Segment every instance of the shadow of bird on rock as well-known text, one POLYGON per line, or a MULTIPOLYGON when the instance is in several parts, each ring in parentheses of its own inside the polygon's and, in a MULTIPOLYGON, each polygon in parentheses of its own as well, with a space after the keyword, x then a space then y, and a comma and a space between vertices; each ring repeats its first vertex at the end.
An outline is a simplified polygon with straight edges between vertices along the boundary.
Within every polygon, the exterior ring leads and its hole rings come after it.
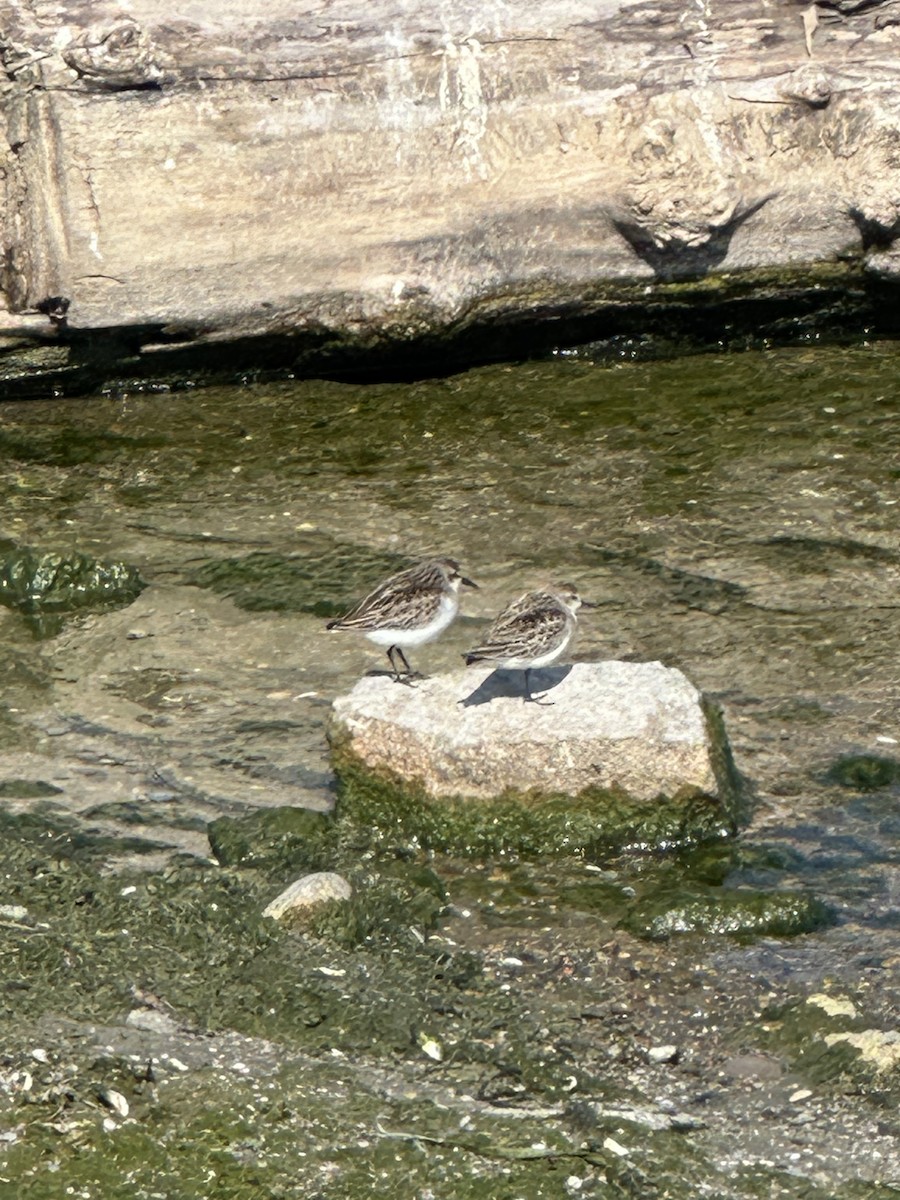
POLYGON ((482 705, 501 698, 511 698, 543 704, 553 703, 539 698, 560 685, 572 670, 572 664, 525 670, 521 669, 498 668, 491 672, 469 695, 457 702, 464 707, 482 705))

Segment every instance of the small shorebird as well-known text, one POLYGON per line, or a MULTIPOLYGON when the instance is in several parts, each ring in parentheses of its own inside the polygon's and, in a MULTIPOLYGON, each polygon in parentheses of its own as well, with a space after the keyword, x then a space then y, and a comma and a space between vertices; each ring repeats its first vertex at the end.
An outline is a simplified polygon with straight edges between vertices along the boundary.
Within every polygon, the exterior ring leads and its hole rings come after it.
POLYGON ((567 582, 524 594, 508 606, 496 619, 488 631, 483 642, 464 656, 467 666, 486 660, 504 668, 525 670, 525 697, 528 701, 540 703, 531 693, 529 675, 531 670, 549 665, 559 659, 567 648, 575 632, 577 623, 576 613, 579 607, 597 607, 592 603, 581 599, 576 588, 567 582))
POLYGON ((387 647, 387 653, 395 681, 400 682, 403 678, 395 660, 396 654, 403 666, 407 682, 414 674, 403 650, 419 646, 434 639, 450 625, 459 610, 459 589, 461 585, 477 588, 476 584, 461 574, 460 565, 451 558, 436 558, 407 569, 386 579, 346 615, 327 624, 328 630, 346 630, 360 632, 377 645, 387 647))

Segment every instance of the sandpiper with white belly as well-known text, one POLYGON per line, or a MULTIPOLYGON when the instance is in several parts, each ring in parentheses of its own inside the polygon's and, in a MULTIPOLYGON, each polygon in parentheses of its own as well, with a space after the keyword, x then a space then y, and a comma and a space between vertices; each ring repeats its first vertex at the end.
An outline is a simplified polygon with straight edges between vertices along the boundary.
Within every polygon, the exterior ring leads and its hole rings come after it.
POLYGON ((581 599, 574 585, 566 583, 548 587, 522 595, 501 612, 489 629, 482 643, 464 655, 467 666, 484 661, 509 669, 525 669, 525 697, 528 701, 540 703, 531 693, 529 676, 531 670, 552 664, 561 657, 571 642, 577 626, 576 612, 581 606, 592 607, 597 605, 581 599))
POLYGON ((398 682, 408 682, 414 675, 404 651, 436 639, 451 623, 459 612, 459 586, 476 588, 477 584, 462 575, 459 563, 450 558, 436 558, 407 569, 383 581, 345 616, 328 623, 327 629, 361 632, 375 644, 386 648, 394 678, 398 682), (399 658, 404 670, 398 668, 395 655, 399 658))

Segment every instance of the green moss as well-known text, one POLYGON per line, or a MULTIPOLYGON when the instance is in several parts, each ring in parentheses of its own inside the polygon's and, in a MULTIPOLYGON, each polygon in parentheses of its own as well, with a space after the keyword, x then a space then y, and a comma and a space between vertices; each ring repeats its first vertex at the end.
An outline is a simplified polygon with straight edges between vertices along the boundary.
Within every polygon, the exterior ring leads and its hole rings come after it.
MULTIPOLYGON (((866 337, 880 328, 891 332, 890 305, 879 305, 859 259, 720 273, 672 281, 640 278, 562 283, 551 275, 494 289, 473 298, 453 324, 438 318, 427 296, 402 302, 378 321, 357 322, 358 296, 334 294, 327 314, 298 331, 207 344, 187 341, 162 353, 140 354, 141 343, 161 341, 159 327, 119 329, 40 349, 16 339, 0 347, 0 394, 7 396, 176 389, 203 383, 252 380, 358 369, 399 374, 444 372, 484 361, 514 360, 550 352, 560 346, 586 346, 595 359, 654 359, 704 350, 802 342, 811 337, 866 337)), ((70 451, 67 438, 58 447, 32 435, 13 448, 22 456, 71 454, 85 462, 116 448, 108 431, 105 441, 94 438, 70 451)))
POLYGON ((18 799, 32 799, 62 794, 62 789, 42 780, 14 779, 0 780, 0 798, 7 799, 13 798, 18 799))
POLYGON ((803 864, 802 856, 790 847, 749 842, 740 838, 730 842, 705 844, 679 854, 673 865, 675 874, 687 885, 702 884, 721 887, 728 879, 733 884, 740 882, 753 882, 755 878, 797 869, 803 864))
POLYGON ((218 862, 224 866, 243 867, 282 871, 310 872, 333 869, 336 841, 334 820, 329 815, 300 808, 281 807, 259 810, 237 818, 223 817, 211 822, 207 828, 211 849, 218 862))
POLYGON ((848 789, 860 792, 874 791, 893 786, 900 782, 900 762, 882 756, 867 754, 855 754, 841 757, 831 767, 827 773, 827 777, 830 781, 848 789))
POLYGON ((885 1020, 866 1010, 865 994, 826 986, 821 991, 768 1009, 763 1013, 766 1048, 788 1057, 794 1069, 817 1085, 858 1092, 894 1106, 900 1098, 900 1056, 897 1049, 900 1035, 892 1022, 885 1027, 885 1020))
POLYGON ((406 878, 397 875, 354 879, 354 892, 349 900, 332 902, 316 907, 302 921, 302 928, 315 936, 327 939, 330 943, 349 949, 367 944, 407 944, 421 943, 425 935, 433 931, 445 906, 445 896, 439 880, 433 877, 438 886, 421 887, 412 873, 406 878))
POLYGON ((469 858, 503 856, 580 855, 600 859, 625 848, 645 850, 681 847, 730 836, 735 831, 733 822, 719 801, 697 792, 660 797, 649 803, 636 802, 619 790, 590 788, 577 795, 506 792, 492 802, 461 797, 432 799, 420 785, 404 781, 388 770, 369 768, 360 762, 339 735, 332 736, 332 761, 338 780, 338 821, 366 831, 375 846, 409 850, 428 849, 469 858))
POLYGON ((716 888, 688 891, 663 887, 646 893, 631 909, 621 923, 622 927, 639 937, 655 940, 664 940, 676 934, 691 933, 724 935, 739 937, 778 936, 787 937, 810 932, 833 923, 835 918, 832 910, 817 898, 801 893, 744 889, 733 891, 716 888))
POLYGON ((599 880, 576 883, 558 889, 558 901, 560 905, 581 911, 599 914, 619 914, 628 903, 631 893, 627 887, 617 882, 599 880))

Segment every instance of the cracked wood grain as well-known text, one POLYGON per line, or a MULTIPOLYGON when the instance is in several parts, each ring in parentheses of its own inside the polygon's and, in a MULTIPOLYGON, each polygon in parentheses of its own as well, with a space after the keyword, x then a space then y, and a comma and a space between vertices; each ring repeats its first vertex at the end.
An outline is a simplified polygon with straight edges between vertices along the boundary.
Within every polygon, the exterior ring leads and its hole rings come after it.
POLYGON ((709 272, 826 262, 856 246, 882 276, 894 272, 893 240, 864 247, 859 228, 895 229, 899 213, 892 166, 900 150, 900 32, 898 3, 783 5, 760 14, 739 1, 536 0, 531 5, 425 0, 414 6, 386 0, 271 1, 225 0, 179 20, 166 0, 64 0, 54 9, 11 0, 0 51, 8 79, 2 98, 9 147, 2 215, 7 305, 24 313, 48 296, 68 295, 70 326, 85 329, 122 324, 176 324, 215 339, 314 327, 341 330, 441 328, 495 298, 515 296, 553 311, 601 284, 701 277, 709 272))

